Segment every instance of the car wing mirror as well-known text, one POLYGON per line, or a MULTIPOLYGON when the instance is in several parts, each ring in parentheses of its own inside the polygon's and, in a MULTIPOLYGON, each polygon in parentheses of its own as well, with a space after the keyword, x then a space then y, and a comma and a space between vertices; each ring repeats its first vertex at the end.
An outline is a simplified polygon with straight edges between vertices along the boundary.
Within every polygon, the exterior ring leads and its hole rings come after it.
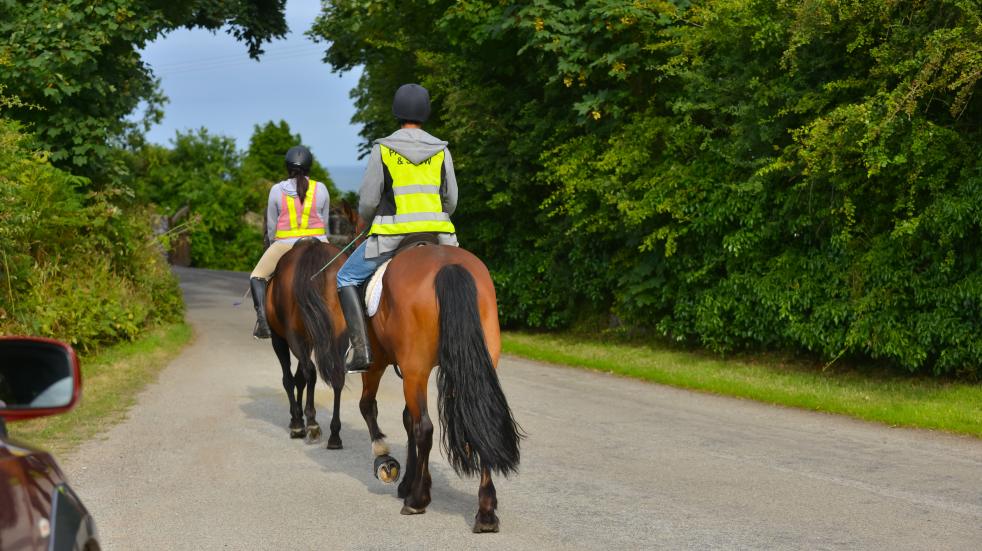
POLYGON ((69 345, 55 340, 29 337, 0 337, 0 419, 14 420, 58 414, 71 410, 78 402, 81 390, 81 375, 77 355, 69 345))

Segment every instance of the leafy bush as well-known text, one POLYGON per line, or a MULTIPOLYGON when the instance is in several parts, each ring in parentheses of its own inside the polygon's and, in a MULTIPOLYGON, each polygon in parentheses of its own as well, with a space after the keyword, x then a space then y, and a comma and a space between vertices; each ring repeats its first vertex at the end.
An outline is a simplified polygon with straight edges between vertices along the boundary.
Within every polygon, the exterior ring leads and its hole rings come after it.
POLYGON ((83 194, 85 180, 51 166, 45 153, 35 149, 31 137, 23 132, 17 123, 0 117, 0 286, 0 332, 7 334, 28 334, 61 338, 84 350, 122 340, 131 340, 156 322, 180 320, 184 308, 177 282, 155 247, 145 211, 124 211, 117 206, 119 192, 110 189, 83 194))
POLYGON ((803 349, 829 359, 848 354, 884 359, 907 370, 982 376, 982 255, 982 157, 982 95, 975 94, 982 71, 982 14, 976 2, 949 0, 911 5, 889 1, 665 1, 407 2, 397 11, 385 9, 381 0, 340 0, 327 4, 311 33, 331 42, 327 58, 338 71, 366 65, 355 96, 366 138, 376 138, 394 125, 386 109, 393 90, 404 81, 420 81, 434 98, 433 132, 453 144, 462 202, 456 220, 462 243, 486 259, 498 285, 502 321, 516 326, 567 327, 586 315, 613 313, 629 324, 720 351, 754 347, 803 349))
POLYGON ((224 29, 247 45, 250 57, 259 58, 264 43, 287 34, 283 1, 253 0, 220 3, 213 0, 169 0, 163 3, 138 0, 63 0, 55 3, 44 0, 0 1, 0 83, 12 94, 41 109, 13 107, 6 116, 29 124, 55 165, 78 174, 108 176, 117 168, 115 151, 122 142, 140 135, 140 126, 127 118, 144 100, 147 104, 145 125, 160 120, 164 98, 150 67, 141 60, 141 49, 166 32, 184 27, 215 30, 224 29))
MULTIPOLYGON (((196 267, 232 270, 252 270, 263 252, 263 222, 270 186, 286 177, 284 155, 289 148, 302 142, 300 136, 291 133, 287 123, 256 125, 248 150, 239 152, 233 138, 211 134, 205 129, 177 133, 170 149, 148 143, 131 153, 129 161, 134 205, 151 205, 162 214, 169 216, 187 206, 192 221, 189 226, 192 265, 196 267)), ((321 165, 315 162, 310 174, 315 180, 325 183, 334 201, 338 198, 337 189, 321 165)))

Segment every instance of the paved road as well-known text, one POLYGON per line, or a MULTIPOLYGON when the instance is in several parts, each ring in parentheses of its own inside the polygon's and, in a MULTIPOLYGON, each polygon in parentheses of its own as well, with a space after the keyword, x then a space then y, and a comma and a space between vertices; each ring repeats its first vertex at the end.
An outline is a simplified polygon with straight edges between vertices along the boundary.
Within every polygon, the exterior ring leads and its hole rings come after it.
MULTIPOLYGON (((439 453, 432 454, 433 502, 425 516, 401 516, 394 486, 383 485, 372 477, 369 438, 356 404, 361 381, 351 379, 342 404, 344 450, 334 451, 288 439, 286 427, 289 418, 278 365, 268 343, 251 340, 252 309, 230 307, 247 286, 244 274, 182 270, 180 276, 197 338, 140 397, 129 418, 100 439, 85 444, 64 466, 96 518, 106 549, 961 549, 982 550, 982 441, 885 427, 835 417, 692 393, 600 374, 505 358, 499 374, 517 417, 528 433, 520 475, 497 482, 502 532, 475 536, 468 531, 476 506, 477 481, 457 478, 439 453)), ((399 461, 405 456, 400 383, 389 373, 380 391, 380 422, 399 461)), ((318 398, 321 426, 328 424, 330 389, 319 383, 318 398)))

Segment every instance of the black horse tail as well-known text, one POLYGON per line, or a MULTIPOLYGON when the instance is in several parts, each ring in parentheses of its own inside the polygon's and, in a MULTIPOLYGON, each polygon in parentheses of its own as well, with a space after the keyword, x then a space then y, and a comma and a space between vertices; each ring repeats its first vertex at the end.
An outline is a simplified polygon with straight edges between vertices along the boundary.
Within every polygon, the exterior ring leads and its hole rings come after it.
POLYGON ((295 268, 293 288, 307 334, 307 338, 314 351, 314 358, 322 379, 336 388, 343 386, 345 373, 324 296, 325 289, 334 292, 333 282, 326 282, 327 275, 324 271, 313 277, 331 258, 330 249, 319 242, 305 245, 295 268))
POLYGON ((517 471, 520 459, 519 444, 522 434, 507 403, 487 348, 478 308, 476 284, 473 277, 463 266, 455 264, 442 267, 435 277, 435 286, 439 307, 439 367, 437 380, 439 392, 439 413, 443 436, 443 446, 449 462, 458 474, 477 474, 484 466, 503 475, 517 471))

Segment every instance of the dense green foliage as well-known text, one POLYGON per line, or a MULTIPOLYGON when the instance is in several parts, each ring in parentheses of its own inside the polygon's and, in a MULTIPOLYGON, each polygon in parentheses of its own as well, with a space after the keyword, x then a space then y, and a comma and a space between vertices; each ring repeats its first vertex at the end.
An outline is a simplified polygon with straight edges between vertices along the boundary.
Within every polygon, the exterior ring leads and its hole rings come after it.
MULTIPOLYGON (((142 143, 142 131, 161 116, 160 108, 165 100, 149 67, 141 61, 139 50, 168 31, 182 27, 226 30, 247 45, 250 56, 259 56, 263 42, 285 35, 284 0, 107 0, 96 2, 81 0, 0 0, 0 290, 0 334, 21 333, 62 338, 85 350, 122 340, 132 340, 154 324, 180 319, 183 306, 177 282, 163 260, 160 244, 151 227, 154 212, 142 200, 156 191, 142 186, 129 167, 142 143), (143 120, 135 123, 130 118, 142 101, 147 103, 143 120)), ((209 155, 207 138, 193 135, 185 136, 187 156, 209 155)), ((191 165, 198 161, 221 165, 225 158, 187 161, 191 165)), ((193 176, 211 186, 216 183, 195 172, 193 176)), ((147 157, 161 161, 166 155, 159 151, 147 157)), ((238 194, 230 193, 230 201, 246 201, 238 194)))
POLYGON ((177 283, 151 237, 146 218, 122 211, 116 204, 122 191, 113 189, 84 193, 85 180, 50 165, 46 153, 35 149, 30 136, 24 134, 19 124, 0 117, 0 291, 0 334, 30 334, 59 338, 85 350, 112 342, 132 339, 157 322, 181 320, 183 305, 177 283))
MULTIPOLYGON (((153 206, 159 214, 169 217, 187 206, 190 220, 186 224, 190 238, 192 265, 198 267, 250 271, 263 253, 263 218, 271 185, 285 178, 284 155, 287 149, 302 142, 301 136, 292 133, 286 122, 257 124, 246 152, 237 151, 233 138, 211 135, 204 129, 177 133, 171 148, 146 143, 130 155, 129 172, 132 176, 131 188, 135 191, 134 204, 153 206)), ((324 168, 316 161, 310 173, 315 180, 325 182, 333 199, 339 195, 324 168)))
POLYGON ((498 285, 502 319, 507 323, 556 328, 614 314, 625 323, 721 351, 750 347, 807 350, 830 359, 845 355, 880 358, 909 370, 982 375, 982 210, 982 97, 974 93, 982 76, 982 12, 977 2, 966 0, 927 2, 863 1, 711 0, 707 2, 649 0, 407 1, 395 9, 382 0, 340 0, 327 4, 311 34, 332 42, 326 59, 338 70, 366 66, 355 97, 368 140, 384 134, 393 126, 388 109, 392 91, 402 82, 417 81, 430 88, 437 115, 429 128, 453 146, 462 198, 456 221, 462 243, 486 259, 498 285))
MULTIPOLYGON (((285 153, 293 146, 303 143, 302 136, 292 133, 289 126, 284 120, 277 122, 269 121, 262 125, 256 125, 243 159, 242 169, 246 181, 255 182, 265 182, 268 190, 269 184, 277 182, 285 178, 286 174, 284 166, 285 153)), ((312 179, 325 183, 331 195, 332 199, 338 196, 338 192, 326 171, 315 157, 309 174, 312 179)), ((261 198, 265 201, 265 195, 261 198)))
POLYGON ((285 0, 103 0, 96 2, 85 0, 0 0, 0 84, 30 107, 12 108, 6 116, 28 123, 57 166, 91 176, 112 177, 115 172, 113 149, 138 133, 141 128, 126 119, 142 101, 148 102, 147 123, 159 119, 163 98, 150 68, 141 59, 139 51, 150 41, 180 27, 195 27, 216 30, 223 28, 247 44, 250 56, 258 57, 263 42, 285 35, 287 28, 283 14, 285 0))

